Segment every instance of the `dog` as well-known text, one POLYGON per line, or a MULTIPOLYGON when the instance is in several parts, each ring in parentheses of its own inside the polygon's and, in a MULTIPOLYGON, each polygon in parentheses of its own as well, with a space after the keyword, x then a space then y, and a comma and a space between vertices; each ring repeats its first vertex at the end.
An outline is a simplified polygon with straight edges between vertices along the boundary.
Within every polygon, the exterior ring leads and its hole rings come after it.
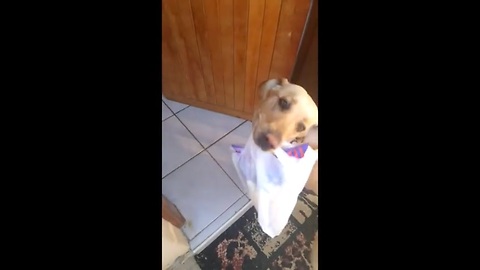
MULTIPOLYGON (((317 106, 305 89, 300 86, 290 83, 286 78, 280 79, 271 79, 261 84, 259 88, 260 92, 260 103, 254 113, 252 121, 252 127, 253 139, 256 145, 264 151, 272 151, 278 147, 284 142, 289 142, 296 141, 300 143, 308 143, 312 149, 318 150, 318 110, 317 106)), ((310 190, 318 194, 318 161, 313 168, 309 178, 305 187, 310 190)))
POLYGON ((253 128, 253 138, 255 143, 264 151, 271 151, 278 147, 282 142, 289 141, 299 138, 305 138, 309 130, 314 126, 318 124, 318 108, 313 100, 303 88, 297 85, 289 83, 287 79, 272 79, 261 84, 260 89, 261 102, 255 112, 252 120, 253 128))
MULTIPOLYGON (((260 102, 254 113, 252 121, 252 130, 254 143, 264 151, 272 151, 281 145, 282 143, 295 141, 301 143, 308 143, 312 149, 318 150, 318 110, 317 106, 305 89, 298 85, 292 84, 285 78, 279 79, 271 79, 261 84, 259 88, 260 102)), ((318 162, 316 162, 313 168, 305 187, 318 195, 318 162)), ((314 269, 318 269, 318 233, 317 231, 312 245, 311 262, 314 269)))

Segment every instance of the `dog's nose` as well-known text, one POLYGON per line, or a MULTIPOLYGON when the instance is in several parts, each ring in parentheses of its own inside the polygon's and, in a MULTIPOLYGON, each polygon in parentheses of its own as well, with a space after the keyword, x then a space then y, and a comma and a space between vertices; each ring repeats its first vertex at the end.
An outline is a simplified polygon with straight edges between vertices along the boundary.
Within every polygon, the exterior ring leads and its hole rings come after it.
POLYGON ((264 151, 275 149, 279 146, 280 142, 278 138, 274 134, 270 133, 263 133, 259 135, 256 140, 255 140, 258 146, 264 151))

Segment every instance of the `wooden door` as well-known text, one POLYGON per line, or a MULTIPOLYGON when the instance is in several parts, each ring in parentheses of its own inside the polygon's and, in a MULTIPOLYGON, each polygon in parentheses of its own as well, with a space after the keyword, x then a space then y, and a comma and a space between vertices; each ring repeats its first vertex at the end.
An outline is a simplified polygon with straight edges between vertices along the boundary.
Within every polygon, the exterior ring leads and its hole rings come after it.
POLYGON ((299 50, 294 70, 292 75, 291 82, 300 85, 305 88, 317 105, 318 105, 318 86, 319 88, 318 79, 319 81, 318 72, 318 19, 318 0, 313 0, 311 11, 308 18, 299 50))
POLYGON ((311 5, 311 0, 162 0, 162 92, 166 98, 198 107, 246 119, 250 119, 258 99, 257 88, 260 83, 270 78, 283 77, 290 78, 292 73, 305 24, 311 5))

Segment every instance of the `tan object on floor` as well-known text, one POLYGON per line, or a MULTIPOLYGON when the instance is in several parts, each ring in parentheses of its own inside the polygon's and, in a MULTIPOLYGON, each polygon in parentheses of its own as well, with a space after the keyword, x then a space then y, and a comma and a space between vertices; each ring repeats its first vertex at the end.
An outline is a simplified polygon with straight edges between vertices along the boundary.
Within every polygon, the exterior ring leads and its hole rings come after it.
POLYGON ((166 198, 162 195, 162 270, 166 269, 174 263, 177 258, 183 255, 189 251, 189 247, 188 240, 180 229, 180 228, 185 222, 185 220, 176 207, 166 198))
POLYGON ((173 225, 169 222, 162 218, 162 270, 166 269, 174 263, 177 258, 183 255, 189 251, 189 245, 187 239, 184 235, 182 231, 173 225))

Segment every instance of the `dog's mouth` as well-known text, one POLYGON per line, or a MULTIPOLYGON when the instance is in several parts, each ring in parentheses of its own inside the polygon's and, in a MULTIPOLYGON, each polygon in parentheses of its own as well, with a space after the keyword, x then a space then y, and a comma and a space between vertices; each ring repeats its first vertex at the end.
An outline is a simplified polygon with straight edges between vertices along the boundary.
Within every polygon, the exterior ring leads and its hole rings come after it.
POLYGON ((263 132, 253 138, 256 145, 260 147, 263 151, 270 151, 274 150, 280 146, 281 144, 281 136, 279 133, 275 132, 263 132))
POLYGON ((289 142, 291 143, 289 144, 295 144, 302 143, 304 139, 304 137, 297 137, 289 142))

